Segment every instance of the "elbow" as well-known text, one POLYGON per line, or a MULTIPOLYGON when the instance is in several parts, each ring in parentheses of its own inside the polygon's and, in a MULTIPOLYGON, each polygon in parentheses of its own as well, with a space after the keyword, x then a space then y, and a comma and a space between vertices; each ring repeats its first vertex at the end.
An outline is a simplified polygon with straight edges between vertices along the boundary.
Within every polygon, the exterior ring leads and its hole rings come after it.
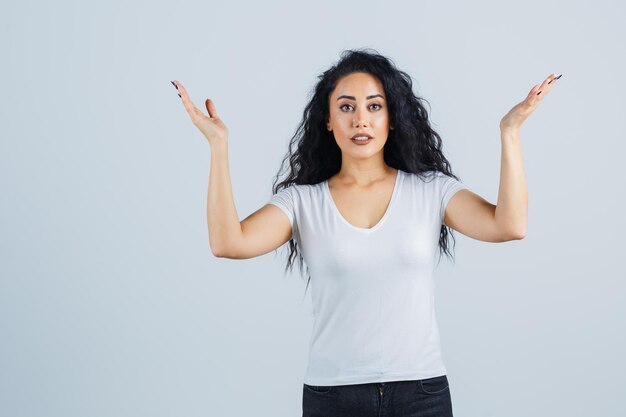
POLYGON ((215 258, 220 258, 224 257, 222 253, 222 252, 217 249, 211 248, 211 252, 215 258))
POLYGON ((216 258, 225 258, 229 257, 226 254, 225 250, 221 247, 220 246, 214 245, 209 242, 209 246, 212 253, 216 258))
POLYGON ((226 256, 221 252, 214 250, 212 250, 212 255, 213 253, 214 257, 219 258, 225 258, 226 256))
POLYGON ((522 229, 516 230, 511 233, 510 234, 510 240, 521 240, 525 238, 526 236, 526 228, 524 228, 522 229))
POLYGON ((527 227, 527 221, 521 221, 519 222, 508 222, 504 225, 500 225, 499 229, 503 242, 514 240, 521 240, 526 237, 527 227))

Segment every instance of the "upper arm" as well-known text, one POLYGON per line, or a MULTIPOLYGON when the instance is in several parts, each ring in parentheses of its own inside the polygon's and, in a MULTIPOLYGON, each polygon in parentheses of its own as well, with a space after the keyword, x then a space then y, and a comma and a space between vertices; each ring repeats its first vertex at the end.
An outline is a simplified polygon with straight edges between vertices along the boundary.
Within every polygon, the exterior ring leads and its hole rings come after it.
POLYGON ((241 226, 241 233, 237 236, 233 237, 226 245, 220 256, 233 259, 246 259, 256 257, 267 253, 278 248, 291 239, 292 235, 292 226, 289 217, 279 208, 272 204, 267 204, 254 212, 240 222, 241 226))
POLYGON ((466 188, 458 191, 451 197, 445 209, 444 220, 445 224, 455 230, 467 236, 481 241, 490 242, 503 242, 513 240, 518 238, 505 231, 496 223, 495 216, 496 205, 490 203, 480 196, 466 188))
POLYGON ((300 200, 295 186, 289 186, 273 194, 266 205, 253 213, 240 222, 242 232, 226 243, 221 256, 234 259, 246 259, 260 256, 276 249, 291 239, 295 235, 294 231, 297 226, 296 217, 297 207, 300 200))

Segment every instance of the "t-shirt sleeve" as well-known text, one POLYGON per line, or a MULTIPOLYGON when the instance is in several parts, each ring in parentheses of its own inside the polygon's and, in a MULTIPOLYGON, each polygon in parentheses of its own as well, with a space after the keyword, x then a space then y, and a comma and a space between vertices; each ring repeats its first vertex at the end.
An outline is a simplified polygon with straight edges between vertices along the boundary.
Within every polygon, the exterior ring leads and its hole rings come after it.
POLYGON ((292 185, 285 188, 272 195, 269 200, 267 204, 272 204, 276 206, 282 210, 288 218, 290 222, 292 229, 292 239, 295 234, 295 230, 297 226, 296 217, 296 199, 294 193, 296 187, 292 185))
POLYGON ((442 173, 439 173, 439 177, 440 185, 439 189, 440 191, 440 211, 439 215, 441 223, 444 224, 445 210, 450 200, 454 194, 462 189, 469 189, 463 182, 459 181, 453 177, 446 175, 442 173))

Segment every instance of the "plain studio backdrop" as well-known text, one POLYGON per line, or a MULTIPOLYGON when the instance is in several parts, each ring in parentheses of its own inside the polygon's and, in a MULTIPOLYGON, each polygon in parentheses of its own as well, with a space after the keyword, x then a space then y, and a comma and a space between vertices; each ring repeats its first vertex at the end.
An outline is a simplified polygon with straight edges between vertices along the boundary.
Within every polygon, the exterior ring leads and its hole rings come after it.
POLYGON ((526 239, 502 243, 479 242, 456 232, 455 263, 444 257, 436 270, 436 310, 455 416, 622 416, 625 367, 623 239, 625 232, 624 141, 624 5, 618 1, 329 2, 144 2, 12 1, 0 5, 2 61, 0 177, 0 416, 296 416, 301 414, 302 384, 312 323, 310 288, 304 298, 305 281, 297 271, 284 275, 287 247, 250 260, 219 259, 210 252, 205 212, 211 148, 189 118, 170 80, 179 79, 204 111, 204 99, 212 98, 229 129, 229 160, 237 213, 241 220, 265 204, 271 195, 271 185, 319 73, 337 61, 343 49, 370 47, 387 56, 414 78, 414 92, 428 100, 431 120, 454 171, 470 189, 496 204, 500 171, 500 118, 552 72, 564 74, 522 127, 521 137, 529 194, 529 224, 526 239))

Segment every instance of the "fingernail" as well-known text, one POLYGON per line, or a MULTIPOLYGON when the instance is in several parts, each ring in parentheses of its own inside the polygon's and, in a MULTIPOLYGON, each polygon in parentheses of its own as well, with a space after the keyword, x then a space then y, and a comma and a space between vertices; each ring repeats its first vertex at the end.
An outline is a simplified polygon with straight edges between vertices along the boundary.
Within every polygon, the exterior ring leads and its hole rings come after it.
POLYGON ((538 95, 541 94, 542 91, 540 91, 536 94, 538 95))
POLYGON ((560 79, 563 74, 559 75, 558 77, 556 77, 548 82, 549 85, 552 81, 559 79, 560 79))
POLYGON ((183 97, 179 94, 177 95, 181 98, 183 97))
POLYGON ((172 81, 171 82, 178 91, 178 88, 176 84, 172 81))

